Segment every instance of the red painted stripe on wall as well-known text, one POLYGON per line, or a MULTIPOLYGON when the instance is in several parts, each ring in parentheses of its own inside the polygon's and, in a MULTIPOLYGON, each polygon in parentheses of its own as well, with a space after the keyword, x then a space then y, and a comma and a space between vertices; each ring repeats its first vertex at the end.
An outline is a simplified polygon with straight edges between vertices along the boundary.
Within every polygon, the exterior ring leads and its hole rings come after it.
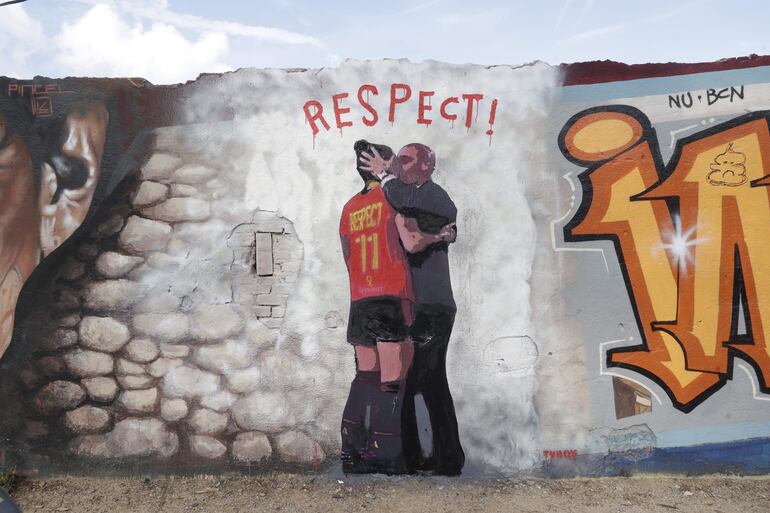
POLYGON ((714 62, 692 63, 666 63, 628 64, 612 61, 593 61, 560 65, 565 72, 564 86, 595 84, 609 82, 692 74, 716 71, 740 69, 770 65, 770 56, 753 54, 749 56, 723 59, 714 62))

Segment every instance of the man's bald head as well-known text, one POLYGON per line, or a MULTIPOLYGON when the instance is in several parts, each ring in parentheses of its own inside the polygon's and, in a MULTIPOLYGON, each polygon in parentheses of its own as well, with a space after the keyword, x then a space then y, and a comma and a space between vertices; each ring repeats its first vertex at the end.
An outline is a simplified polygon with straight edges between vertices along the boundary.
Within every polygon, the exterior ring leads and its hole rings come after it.
POLYGON ((414 184, 421 184, 429 180, 435 168, 436 162, 435 152, 427 146, 419 143, 411 143, 404 146, 399 152, 392 167, 393 172, 399 179, 405 183, 414 184))

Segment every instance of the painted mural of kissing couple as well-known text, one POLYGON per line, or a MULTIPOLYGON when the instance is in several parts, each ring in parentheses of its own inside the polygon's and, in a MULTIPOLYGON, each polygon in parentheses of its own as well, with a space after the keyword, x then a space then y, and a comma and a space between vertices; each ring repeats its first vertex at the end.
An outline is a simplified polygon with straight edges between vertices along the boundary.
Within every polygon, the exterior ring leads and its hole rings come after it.
POLYGON ((446 355, 456 311, 451 285, 448 258, 449 243, 455 242, 457 209, 449 196, 431 177, 436 165, 436 154, 427 146, 415 143, 404 146, 396 156, 390 147, 361 140, 355 143, 356 168, 366 185, 345 204, 340 223, 340 234, 350 282, 351 300, 347 339, 355 348, 356 373, 343 414, 341 429, 343 470, 347 473, 372 473, 401 474, 417 472, 446 475, 460 475, 464 460, 453 403, 446 376, 446 355), (424 448, 419 436, 415 400, 422 396, 429 417, 432 442, 424 448))

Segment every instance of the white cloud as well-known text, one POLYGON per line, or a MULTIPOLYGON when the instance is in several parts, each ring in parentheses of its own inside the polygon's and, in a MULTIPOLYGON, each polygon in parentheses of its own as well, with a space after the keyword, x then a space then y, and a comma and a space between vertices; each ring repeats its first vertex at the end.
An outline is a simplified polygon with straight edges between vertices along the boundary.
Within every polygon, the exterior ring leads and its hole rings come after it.
POLYGON ((582 32, 565 39, 562 43, 564 45, 572 45, 592 39, 601 37, 606 35, 612 33, 624 30, 626 24, 615 24, 594 29, 582 32))
POLYGON ((565 18, 567 12, 572 4, 573 0, 565 0, 560 10, 557 18, 555 27, 558 30, 565 18))
POLYGON ((427 8, 436 6, 436 5, 444 2, 446 0, 430 0, 420 4, 414 5, 397 12, 392 15, 394 16, 404 16, 427 8))
POLYGON ((110 4, 123 12, 150 20, 169 24, 181 28, 222 33, 233 36, 243 36, 275 43, 309 45, 324 49, 324 44, 317 38, 304 34, 273 27, 249 25, 231 21, 214 20, 190 14, 174 12, 168 8, 168 0, 77 0, 83 3, 98 5, 110 4))
POLYGON ((173 12, 167 8, 167 0, 145 0, 141 1, 129 0, 121 0, 120 6, 128 12, 154 20, 171 24, 178 27, 200 30, 221 32, 226 34, 250 37, 267 41, 288 44, 305 44, 322 47, 322 43, 316 38, 303 34, 273 27, 247 25, 237 22, 212 20, 198 16, 173 12))
POLYGON ((0 18, 0 69, 0 75, 17 76, 29 76, 32 72, 28 69, 32 55, 45 47, 45 39, 42 26, 40 22, 31 17, 21 5, 10 5, 2 8, 2 14, 0 18))
POLYGON ((104 76, 128 76, 143 77, 155 83, 173 83, 195 78, 202 71, 216 72, 229 69, 222 61, 228 52, 228 37, 222 32, 205 32, 196 40, 189 40, 172 25, 155 21, 148 29, 139 20, 132 24, 126 21, 112 5, 100 4, 91 8, 79 19, 72 23, 64 23, 56 40, 57 52, 56 61, 69 75, 104 76))

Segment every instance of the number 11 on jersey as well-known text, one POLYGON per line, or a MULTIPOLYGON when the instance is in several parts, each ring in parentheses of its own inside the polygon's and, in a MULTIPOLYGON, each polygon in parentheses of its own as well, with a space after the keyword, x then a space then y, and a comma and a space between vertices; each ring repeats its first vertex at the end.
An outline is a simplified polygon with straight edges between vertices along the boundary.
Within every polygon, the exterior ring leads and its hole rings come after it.
POLYGON ((367 245, 371 244, 371 269, 376 271, 379 267, 379 247, 378 234, 376 233, 370 235, 362 234, 355 238, 355 243, 360 245, 361 249, 361 272, 367 272, 367 257, 369 254, 367 251, 367 245))

